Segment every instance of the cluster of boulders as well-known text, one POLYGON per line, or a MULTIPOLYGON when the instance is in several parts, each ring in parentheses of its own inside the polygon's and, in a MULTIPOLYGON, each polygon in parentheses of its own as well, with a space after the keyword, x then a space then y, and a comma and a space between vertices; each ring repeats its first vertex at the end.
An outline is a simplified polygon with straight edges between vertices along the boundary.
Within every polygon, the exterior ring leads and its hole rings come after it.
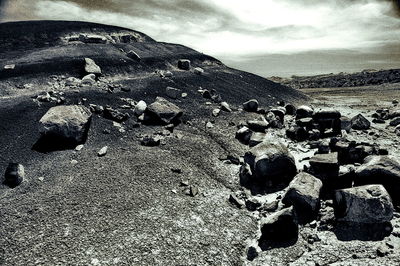
MULTIPOLYGON (((399 135, 400 137, 400 109, 396 108, 392 108, 394 109, 379 109, 373 114, 372 115, 373 118, 372 122, 380 124, 386 124, 387 121, 389 121, 389 127, 394 127, 394 131, 398 137, 399 135)), ((394 106, 397 106, 397 101, 393 101, 394 106)))
MULTIPOLYGON (((295 107, 287 104, 286 108, 276 108, 264 113, 258 121, 247 121, 246 125, 240 124, 235 137, 243 144, 248 145, 249 149, 240 161, 240 184, 249 190, 250 194, 244 192, 231 195, 229 201, 239 208, 245 207, 251 211, 259 211, 261 218, 260 227, 261 235, 258 242, 261 250, 292 241, 296 242, 298 236, 299 224, 317 226, 320 230, 344 224, 355 228, 366 225, 381 225, 382 234, 390 233, 391 227, 390 222, 393 217, 394 207, 400 205, 400 163, 397 158, 388 155, 388 151, 374 144, 346 139, 346 132, 353 130, 366 130, 370 128, 370 122, 360 114, 350 119, 344 117, 337 111, 314 111, 312 107, 305 106, 295 107), (295 160, 288 148, 276 137, 265 132, 272 127, 267 118, 271 112, 278 122, 284 124, 288 111, 293 115, 286 120, 287 136, 296 141, 308 141, 309 148, 317 150, 302 169, 297 169, 295 160), (265 201, 260 195, 272 195, 284 192, 272 202, 265 201), (327 208, 325 202, 331 202, 327 208)), ((261 113, 257 100, 251 100, 243 104, 244 111, 261 113)), ((248 257, 254 260, 257 247, 250 247, 248 257)))

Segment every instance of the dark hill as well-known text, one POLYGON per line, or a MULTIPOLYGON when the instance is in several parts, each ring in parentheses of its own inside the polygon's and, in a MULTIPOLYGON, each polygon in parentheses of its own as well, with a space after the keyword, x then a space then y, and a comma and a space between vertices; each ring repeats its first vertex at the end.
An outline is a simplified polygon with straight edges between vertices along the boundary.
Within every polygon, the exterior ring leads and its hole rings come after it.
POLYGON ((246 242, 257 228, 257 222, 244 211, 233 208, 228 202, 229 194, 239 187, 237 172, 217 159, 230 154, 243 154, 246 147, 234 140, 235 126, 247 115, 237 110, 245 100, 257 98, 262 107, 274 106, 278 100, 296 104, 308 100, 302 93, 252 74, 229 68, 216 59, 181 45, 157 42, 142 33, 121 28, 91 23, 55 21, 0 23, 0 169, 3 174, 10 160, 25 165, 26 179, 21 185, 13 189, 0 184, 0 265, 111 265, 237 265, 242 263, 246 242), (188 96, 171 101, 183 109, 183 121, 159 147, 145 147, 140 145, 140 138, 145 135, 160 134, 165 128, 158 126, 132 126, 133 118, 121 125, 115 125, 109 120, 94 114, 85 146, 82 151, 63 150, 50 153, 41 153, 32 149, 39 137, 38 121, 56 102, 36 102, 36 95, 50 91, 63 92, 66 104, 105 105, 132 114, 132 110, 123 109, 127 98, 152 103, 157 95, 165 97, 166 86, 178 88, 188 96), (92 58, 103 70, 96 83, 89 86, 66 86, 66 80, 71 77, 83 78, 84 57, 92 58), (219 104, 209 104, 197 91, 201 88, 215 91, 235 109, 233 113, 223 113, 214 119, 210 112, 219 104), (189 197, 182 192, 181 181, 187 179, 200 190, 196 197, 189 197), (191 60, 192 69, 188 71, 177 69, 177 61, 182 58, 191 60), (109 149, 106 157, 97 157, 97 150, 107 145, 109 149), (142 58, 139 62, 126 55, 132 49, 142 58), (205 72, 200 75, 194 73, 193 67, 201 67, 205 72), (215 126, 211 129, 204 128, 207 121, 213 121, 215 126), (172 77, 161 77, 164 71, 171 71, 172 77), (106 128, 110 134, 103 133, 106 128))

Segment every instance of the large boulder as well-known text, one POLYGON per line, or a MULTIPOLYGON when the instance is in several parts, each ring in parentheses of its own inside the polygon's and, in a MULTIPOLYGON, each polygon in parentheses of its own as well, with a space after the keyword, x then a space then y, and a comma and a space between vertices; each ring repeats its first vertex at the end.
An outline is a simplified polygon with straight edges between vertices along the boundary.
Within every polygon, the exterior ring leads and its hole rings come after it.
POLYGON ((298 223, 293 207, 289 207, 273 214, 261 220, 261 236, 259 240, 260 247, 264 246, 264 242, 283 242, 298 238, 298 223))
POLYGON ((371 124, 368 119, 366 119, 363 115, 359 114, 357 115, 351 119, 351 128, 357 130, 365 130, 369 129, 371 124))
POLYGON ((288 189, 283 198, 282 201, 285 205, 294 206, 296 212, 298 216, 300 222, 308 222, 314 219, 318 213, 320 206, 320 193, 322 186, 322 181, 315 177, 311 175, 304 172, 301 172, 293 179, 289 185, 288 189))
POLYGON ((147 121, 153 124, 160 124, 165 125, 170 124, 174 124, 179 122, 179 118, 182 116, 183 112, 179 107, 165 99, 161 97, 157 97, 155 101, 156 102, 154 102, 148 106, 145 112, 147 116, 148 116, 147 121))
POLYGON ((9 163, 8 167, 6 169, 4 177, 4 183, 10 187, 14 188, 15 187, 21 184, 23 180, 25 177, 25 173, 23 165, 16 163, 9 163))
POLYGON ((252 99, 248 101, 247 100, 244 104, 243 102, 243 110, 249 112, 257 112, 259 104, 257 100, 256 99, 252 99))
POLYGON ((311 117, 313 115, 314 111, 310 106, 302 105, 303 106, 299 106, 296 111, 296 118, 299 119, 307 117, 311 117))
POLYGON ((334 206, 335 216, 338 221, 354 223, 384 223, 389 222, 393 217, 393 205, 390 197, 388 193, 382 185, 368 185, 366 186, 354 187, 335 191, 334 198, 334 206))
POLYGON ((103 72, 101 72, 101 68, 96 64, 94 60, 89 58, 85 58, 85 72, 88 74, 94 74, 99 75, 103 72))
POLYGON ((310 173, 320 179, 327 188, 334 186, 339 173, 338 152, 323 154, 317 154, 309 160, 310 166, 310 173))
POLYGON ((359 167, 356 171, 356 175, 354 181, 355 185, 378 184, 382 184, 386 189, 389 193, 396 204, 400 204, 400 162, 396 157, 387 155, 388 156, 369 156, 365 159, 364 164, 359 167))
POLYGON ((71 105, 67 106, 58 106, 50 108, 46 114, 40 119, 39 124, 39 131, 42 135, 42 137, 48 137, 52 138, 61 139, 64 141, 71 142, 78 144, 85 142, 87 134, 90 124, 92 114, 88 108, 84 106, 78 105, 71 105))
POLYGON ((289 152, 286 146, 282 143, 276 140, 270 139, 266 139, 265 141, 250 149, 244 156, 245 163, 250 165, 254 180, 255 181, 267 187, 273 187, 280 184, 287 186, 296 174, 297 170, 294 157, 289 152))

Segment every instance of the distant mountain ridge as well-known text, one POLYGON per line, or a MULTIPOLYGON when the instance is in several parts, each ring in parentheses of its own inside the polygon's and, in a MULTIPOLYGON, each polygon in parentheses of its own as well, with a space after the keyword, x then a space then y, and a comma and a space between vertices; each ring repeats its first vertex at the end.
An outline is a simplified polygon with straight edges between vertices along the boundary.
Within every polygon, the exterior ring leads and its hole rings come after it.
POLYGON ((389 83, 396 83, 400 82, 400 69, 380 70, 368 69, 360 72, 354 73, 348 73, 330 74, 311 76, 292 76, 291 78, 271 77, 270 79, 274 81, 290 87, 298 89, 305 88, 313 88, 348 87, 352 87, 373 85, 377 85, 389 83))

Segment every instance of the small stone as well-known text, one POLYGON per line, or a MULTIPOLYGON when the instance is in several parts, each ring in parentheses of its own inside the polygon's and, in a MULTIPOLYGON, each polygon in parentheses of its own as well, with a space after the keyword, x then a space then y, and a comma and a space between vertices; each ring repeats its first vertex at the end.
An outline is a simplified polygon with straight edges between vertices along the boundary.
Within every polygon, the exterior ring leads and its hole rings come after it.
POLYGON ((189 195, 193 197, 196 197, 194 196, 198 195, 199 191, 197 187, 192 185, 192 186, 189 187, 189 195))
POLYGON ((236 206, 237 208, 242 209, 244 205, 245 207, 245 202, 237 197, 235 194, 230 194, 229 198, 229 202, 236 206))
POLYGON ((208 128, 209 129, 214 127, 214 124, 211 122, 207 122, 206 124, 206 128, 208 128))
POLYGON ((4 177, 4 183, 10 187, 13 188, 19 185, 23 182, 23 180, 25 177, 25 172, 24 167, 22 164, 16 163, 9 163, 8 167, 6 169, 4 177))
POLYGON ((147 108, 147 103, 142 100, 140 100, 136 105, 134 111, 134 112, 136 116, 140 116, 145 112, 147 108))
POLYGON ((382 257, 383 257, 390 254, 390 250, 386 245, 382 244, 380 245, 379 245, 376 251, 377 256, 382 257))
POLYGON ((184 70, 190 70, 191 66, 191 61, 187 59, 182 59, 178 60, 178 68, 184 70))
POLYGON ((38 177, 38 180, 42 182, 43 182, 45 178, 43 176, 39 176, 41 177, 38 177))
POLYGON ((106 155, 108 150, 108 146, 105 146, 98 151, 98 156, 101 157, 105 156, 106 155))
POLYGON ((198 67, 197 67, 195 68, 194 69, 194 73, 198 75, 200 75, 204 74, 204 70, 202 68, 198 67))
POLYGON ((83 149, 84 145, 83 144, 79 144, 81 145, 76 146, 75 151, 81 151, 83 149))
POLYGON ((252 99, 244 103, 243 104, 243 110, 249 112, 257 112, 259 105, 258 101, 256 99, 252 99))
POLYGON ((174 99, 176 99, 180 97, 182 93, 180 89, 175 88, 171 87, 167 87, 166 90, 166 94, 169 98, 174 99))
POLYGON ((227 102, 221 102, 221 110, 222 110, 226 112, 232 112, 232 110, 227 102))
POLYGON ((212 111, 212 116, 217 117, 218 117, 221 111, 222 110, 217 108, 212 111))
POLYGON ((93 74, 91 73, 98 75, 102 73, 101 70, 101 69, 95 62, 95 61, 89 58, 85 58, 85 71, 89 74, 93 74))
POLYGON ((366 130, 370 128, 370 123, 363 115, 359 114, 357 115, 351 119, 351 124, 352 129, 359 130, 366 130))
POLYGON ((182 93, 181 96, 183 98, 187 98, 188 94, 186 93, 182 93))
POLYGON ((252 261, 256 258, 258 257, 258 252, 256 248, 254 247, 249 247, 247 251, 247 260, 252 261))
POLYGON ((130 50, 127 54, 128 57, 136 61, 140 61, 141 59, 141 57, 135 52, 136 51, 130 50))
POLYGON ((244 126, 245 127, 240 128, 236 133, 235 138, 241 142, 243 144, 248 145, 251 137, 253 133, 249 128, 244 126))
POLYGON ((150 136, 146 136, 141 139, 141 145, 143 146, 152 147, 159 146, 160 144, 160 139, 155 137, 150 136))

